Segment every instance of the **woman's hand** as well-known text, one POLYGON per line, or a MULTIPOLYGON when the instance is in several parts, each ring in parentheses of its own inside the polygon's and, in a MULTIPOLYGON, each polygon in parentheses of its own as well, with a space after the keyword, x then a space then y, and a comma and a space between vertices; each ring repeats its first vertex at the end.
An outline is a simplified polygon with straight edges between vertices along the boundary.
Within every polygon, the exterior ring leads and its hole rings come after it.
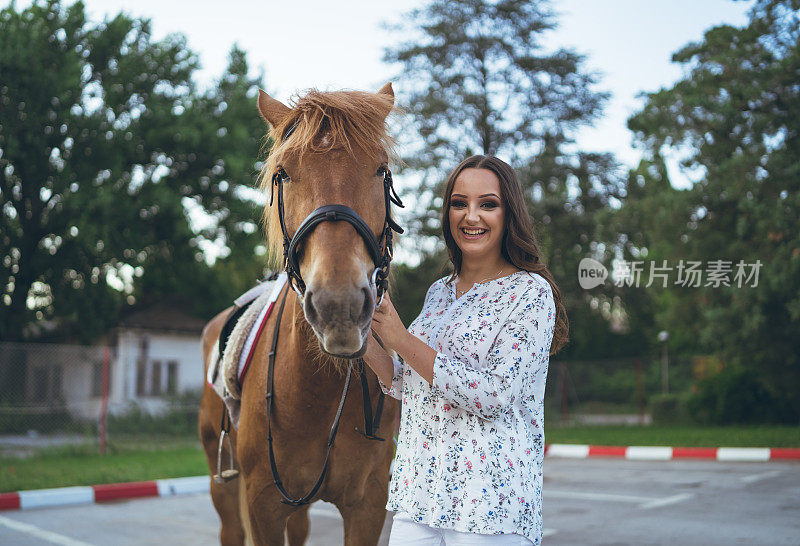
POLYGON ((384 296, 381 305, 375 310, 371 327, 381 340, 387 350, 396 350, 399 345, 408 334, 406 329, 395 309, 387 292, 384 296))
MULTIPOLYGON (((407 331, 396 311, 387 293, 381 305, 375 310, 372 323, 372 331, 376 333, 383 343, 387 351, 393 350, 409 365, 429 383, 433 383, 433 364, 437 353, 423 341, 407 331)), ((385 385, 389 384, 380 376, 385 385)))
POLYGON ((394 367, 391 356, 379 345, 372 332, 368 336, 366 353, 363 356, 364 362, 373 370, 383 383, 384 385, 391 386, 394 373, 394 367))

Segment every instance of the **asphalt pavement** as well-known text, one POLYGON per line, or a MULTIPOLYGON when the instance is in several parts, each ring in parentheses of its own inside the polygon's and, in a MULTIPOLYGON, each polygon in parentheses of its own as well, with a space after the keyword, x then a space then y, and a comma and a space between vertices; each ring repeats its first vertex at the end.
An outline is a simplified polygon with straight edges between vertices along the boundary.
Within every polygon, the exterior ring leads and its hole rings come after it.
MULTIPOLYGON (((637 461, 614 459, 591 459, 577 460, 549 458, 545 460, 544 518, 546 546, 569 545, 728 545, 739 544, 772 546, 800 544, 800 462, 738 463, 701 460, 637 461)), ((57 544, 66 546, 176 544, 217 545, 218 520, 208 496, 204 494, 22 511, 0 512, 0 544, 19 546, 57 544)), ((310 545, 334 545, 342 543, 342 524, 335 508, 324 503, 312 505, 310 545)), ((387 544, 391 518, 389 513, 380 544, 387 544)))

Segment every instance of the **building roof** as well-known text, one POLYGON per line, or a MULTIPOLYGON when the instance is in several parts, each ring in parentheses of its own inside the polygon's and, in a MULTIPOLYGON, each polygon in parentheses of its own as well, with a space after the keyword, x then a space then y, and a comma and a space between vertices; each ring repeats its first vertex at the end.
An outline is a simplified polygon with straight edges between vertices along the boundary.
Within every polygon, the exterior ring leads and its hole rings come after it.
POLYGON ((196 334, 201 333, 206 321, 170 304, 161 303, 150 307, 135 311, 123 318, 118 325, 120 329, 136 329, 154 331, 196 334))

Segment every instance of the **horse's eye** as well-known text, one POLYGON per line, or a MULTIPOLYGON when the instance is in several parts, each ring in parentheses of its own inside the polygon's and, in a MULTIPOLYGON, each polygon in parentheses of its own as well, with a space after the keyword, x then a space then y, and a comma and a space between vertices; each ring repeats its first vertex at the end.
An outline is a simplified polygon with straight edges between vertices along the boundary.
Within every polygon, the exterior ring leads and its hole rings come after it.
POLYGON ((385 176, 386 173, 388 168, 386 165, 383 165, 379 167, 376 173, 376 176, 380 176, 381 177, 385 176))

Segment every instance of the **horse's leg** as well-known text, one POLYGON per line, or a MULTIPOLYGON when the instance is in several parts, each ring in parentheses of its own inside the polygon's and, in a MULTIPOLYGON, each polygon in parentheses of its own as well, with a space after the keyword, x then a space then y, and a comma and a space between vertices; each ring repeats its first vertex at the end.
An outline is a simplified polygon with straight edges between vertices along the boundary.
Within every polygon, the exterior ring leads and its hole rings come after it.
POLYGON ((287 519, 286 528, 289 546, 302 546, 305 542, 309 533, 309 505, 305 505, 298 510, 289 515, 287 519))
MULTIPOLYGON (((216 484, 212 479, 210 490, 212 501, 221 520, 220 541, 223 546, 240 546, 244 544, 244 531, 240 514, 239 499, 239 479, 223 484, 216 484)), ((218 444, 219 438, 219 423, 224 410, 221 399, 206 385, 201 400, 201 408, 199 420, 199 433, 211 474, 216 473, 218 444)), ((228 446, 225 444, 222 455, 225 463, 229 460, 228 446)))
POLYGON ((211 488, 212 501, 221 519, 220 542, 221 546, 243 546, 245 543, 245 536, 243 527, 241 523, 238 488, 239 490, 239 481, 237 480, 222 484, 215 484, 212 479, 211 488))
POLYGON ((363 497, 356 502, 349 502, 345 504, 336 504, 342 516, 344 525, 344 546, 374 546, 378 543, 383 528, 387 513, 385 507, 388 495, 388 481, 386 477, 381 478, 376 472, 368 477, 363 497))
POLYGON ((262 484, 272 483, 263 475, 256 474, 249 477, 252 483, 248 483, 246 498, 250 513, 250 527, 254 544, 261 546, 285 546, 285 533, 287 518, 293 509, 280 503, 274 487, 260 487, 254 484, 262 484))

